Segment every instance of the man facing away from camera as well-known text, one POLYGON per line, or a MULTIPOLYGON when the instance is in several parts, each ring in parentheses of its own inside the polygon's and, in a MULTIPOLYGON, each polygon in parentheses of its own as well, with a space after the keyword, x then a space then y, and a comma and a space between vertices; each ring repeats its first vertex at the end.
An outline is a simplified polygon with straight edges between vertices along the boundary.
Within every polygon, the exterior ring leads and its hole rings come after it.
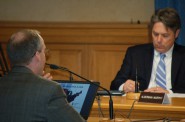
POLYGON ((11 36, 8 42, 7 49, 7 53, 12 67, 10 72, 6 75, 0 79, 0 122, 82 122, 86 121, 70 106, 66 99, 66 96, 63 90, 59 84, 51 80, 51 76, 48 74, 42 76, 46 60, 45 55, 46 47, 43 39, 40 35, 38 31, 26 29, 27 30, 22 30, 15 33, 11 36))

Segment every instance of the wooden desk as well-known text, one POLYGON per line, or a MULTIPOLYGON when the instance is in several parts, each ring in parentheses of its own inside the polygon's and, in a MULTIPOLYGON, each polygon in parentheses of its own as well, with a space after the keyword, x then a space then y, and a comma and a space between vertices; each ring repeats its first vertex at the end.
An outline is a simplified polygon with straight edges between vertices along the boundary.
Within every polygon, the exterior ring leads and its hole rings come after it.
MULTIPOLYGON (((185 117, 185 98, 170 98, 171 103, 169 104, 159 104, 145 103, 141 103, 135 102, 132 112, 130 116, 131 119, 144 119, 142 118, 149 119, 153 119, 168 118, 173 120, 177 120, 184 119, 185 117)), ((127 100, 125 96, 121 97, 120 96, 116 97, 117 96, 113 97, 114 107, 114 113, 116 117, 128 116, 128 114, 132 105, 134 101, 135 100, 127 100)), ((109 112, 108 107, 109 97, 105 96, 107 97, 100 97, 101 104, 101 108, 105 116, 107 117, 109 116, 109 112)), ((92 108, 90 116, 93 117, 99 117, 98 104, 96 99, 95 101, 92 108)))

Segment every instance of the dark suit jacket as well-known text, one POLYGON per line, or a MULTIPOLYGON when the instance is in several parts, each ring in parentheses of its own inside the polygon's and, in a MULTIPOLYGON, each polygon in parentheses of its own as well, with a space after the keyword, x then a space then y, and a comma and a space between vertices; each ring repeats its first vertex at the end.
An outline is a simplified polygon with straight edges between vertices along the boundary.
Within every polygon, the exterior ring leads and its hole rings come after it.
POLYGON ((33 74, 32 71, 25 67, 14 67, 10 73, 6 76, 2 77, 0 80, 0 122, 82 122, 84 121, 80 115, 70 106, 66 100, 66 96, 58 83, 44 79, 41 77, 33 74))
MULTIPOLYGON (((132 46, 134 47, 129 47, 127 51, 124 59, 121 68, 117 74, 115 78, 112 82, 110 88, 112 90, 118 90, 121 84, 122 84, 128 79, 136 80, 136 70, 137 68, 138 80, 140 83, 140 88, 138 88, 142 91, 148 88, 148 87, 150 80, 153 62, 154 50, 153 44, 141 44, 143 45, 132 46)), ((172 87, 172 91, 175 93, 185 93, 185 47, 183 46, 177 45, 175 42, 174 47, 172 54, 172 62, 171 77, 172 83, 171 81, 172 87)))

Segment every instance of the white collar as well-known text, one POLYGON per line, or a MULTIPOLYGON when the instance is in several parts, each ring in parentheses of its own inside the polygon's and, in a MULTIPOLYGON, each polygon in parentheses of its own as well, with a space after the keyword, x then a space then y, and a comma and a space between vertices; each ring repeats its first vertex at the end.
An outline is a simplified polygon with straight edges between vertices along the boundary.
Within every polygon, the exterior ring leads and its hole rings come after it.
MULTIPOLYGON (((171 57, 172 56, 172 52, 174 47, 174 44, 168 51, 164 53, 166 56, 167 57, 171 57)), ((155 48, 154 51, 154 55, 158 57, 160 55, 160 51, 159 53, 155 48)))

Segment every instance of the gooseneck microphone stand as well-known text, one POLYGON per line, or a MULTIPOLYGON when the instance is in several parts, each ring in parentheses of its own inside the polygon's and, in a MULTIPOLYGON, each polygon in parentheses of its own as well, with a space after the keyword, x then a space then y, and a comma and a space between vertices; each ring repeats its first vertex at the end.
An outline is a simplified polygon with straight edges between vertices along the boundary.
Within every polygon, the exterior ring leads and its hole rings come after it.
POLYGON ((135 87, 135 93, 139 93, 138 78, 137 75, 138 75, 137 72, 137 67, 136 69, 136 74, 135 87))
POLYGON ((107 89, 99 85, 94 83, 87 79, 79 75, 64 67, 56 66, 58 65, 50 64, 46 63, 46 65, 50 66, 51 69, 58 70, 63 70, 69 72, 69 73, 79 77, 80 78, 94 85, 99 87, 100 88, 104 90, 108 93, 110 98, 109 101, 109 116, 112 121, 113 117, 113 114, 114 116, 113 111, 113 102, 111 94, 107 89))

